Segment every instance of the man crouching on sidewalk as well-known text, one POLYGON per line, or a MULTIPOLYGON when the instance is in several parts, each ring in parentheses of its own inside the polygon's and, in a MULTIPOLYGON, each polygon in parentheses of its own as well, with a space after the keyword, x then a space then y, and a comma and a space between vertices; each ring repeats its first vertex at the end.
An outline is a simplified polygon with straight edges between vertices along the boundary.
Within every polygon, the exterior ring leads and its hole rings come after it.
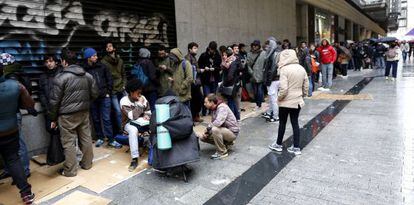
POLYGON ((213 114, 211 122, 202 136, 199 137, 201 141, 211 144, 216 145, 216 153, 211 156, 212 159, 220 159, 224 158, 228 156, 228 152, 229 146, 233 145, 235 140, 239 134, 240 128, 235 116, 227 104, 224 103, 223 100, 214 94, 209 94, 204 101, 204 105, 207 109, 211 110, 213 114))

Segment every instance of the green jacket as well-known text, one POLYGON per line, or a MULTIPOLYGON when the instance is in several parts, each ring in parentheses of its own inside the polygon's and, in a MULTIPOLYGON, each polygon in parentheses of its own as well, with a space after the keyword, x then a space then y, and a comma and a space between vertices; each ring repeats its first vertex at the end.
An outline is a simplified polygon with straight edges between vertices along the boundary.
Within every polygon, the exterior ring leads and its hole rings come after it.
POLYGON ((123 61, 118 54, 115 59, 109 55, 105 55, 101 61, 110 71, 112 75, 113 81, 113 93, 115 93, 122 92, 124 89, 127 81, 126 78, 126 74, 123 61))
POLYGON ((172 89, 176 94, 179 98, 181 102, 185 102, 191 100, 191 85, 193 81, 193 78, 192 67, 189 61, 185 60, 183 55, 181 51, 177 48, 175 48, 171 50, 171 54, 175 55, 178 58, 179 62, 178 64, 174 66, 172 89), (182 61, 185 61, 185 70, 184 72, 183 65, 182 61))
POLYGON ((173 76, 173 71, 170 67, 170 62, 168 57, 162 59, 158 58, 155 60, 155 64, 157 71, 158 78, 160 87, 158 87, 158 94, 160 97, 164 96, 167 91, 171 88, 171 85, 168 79, 168 78, 173 76), (168 68, 165 70, 161 69, 160 67, 161 65, 164 65, 168 68))

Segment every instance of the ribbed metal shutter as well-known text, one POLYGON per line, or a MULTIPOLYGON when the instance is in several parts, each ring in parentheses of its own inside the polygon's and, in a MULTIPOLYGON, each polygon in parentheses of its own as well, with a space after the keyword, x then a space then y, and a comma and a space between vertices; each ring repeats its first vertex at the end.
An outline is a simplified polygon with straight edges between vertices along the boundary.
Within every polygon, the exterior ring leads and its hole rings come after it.
POLYGON ((59 54, 64 47, 68 47, 73 50, 81 53, 82 48, 93 47, 99 52, 103 51, 103 45, 105 41, 110 40, 115 42, 119 53, 129 66, 136 61, 138 49, 144 46, 148 47, 153 51, 160 43, 172 48, 176 46, 176 30, 174 0, 85 0, 81 1, 77 0, 0 0, 0 52, 6 52, 15 56, 18 62, 24 66, 26 72, 34 74, 42 71, 44 56, 50 54, 59 54))

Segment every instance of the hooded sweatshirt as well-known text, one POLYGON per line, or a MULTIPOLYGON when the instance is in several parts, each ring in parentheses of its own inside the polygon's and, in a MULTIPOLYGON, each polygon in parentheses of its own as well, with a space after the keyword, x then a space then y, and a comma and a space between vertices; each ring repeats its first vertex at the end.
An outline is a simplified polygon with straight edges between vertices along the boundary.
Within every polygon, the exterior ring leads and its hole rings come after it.
POLYGON ((185 102, 191 99, 191 85, 193 81, 193 78, 192 67, 189 61, 185 60, 183 55, 181 51, 177 48, 175 48, 171 50, 170 55, 172 55, 176 57, 178 61, 179 62, 171 62, 171 64, 173 68, 173 78, 172 89, 176 94, 179 98, 181 102, 185 102), (183 67, 183 60, 185 63, 185 70, 183 67))
POLYGON ((280 59, 278 64, 280 72, 280 83, 278 97, 278 103, 279 107, 293 108, 296 109, 305 105, 303 97, 307 95, 309 87, 309 83, 307 74, 304 68, 300 65, 295 51, 291 49, 287 49, 280 53, 280 59))
POLYGON ((336 61, 337 55, 337 54, 334 48, 330 45, 328 41, 326 46, 321 45, 321 46, 317 48, 318 53, 319 51, 320 57, 320 63, 325 64, 332 64, 336 61))
POLYGON ((278 56, 282 50, 281 46, 277 46, 276 40, 274 37, 270 37, 269 39, 268 37, 269 45, 266 51, 266 58, 264 64, 264 79, 266 86, 270 86, 271 82, 279 80, 277 69, 278 56))

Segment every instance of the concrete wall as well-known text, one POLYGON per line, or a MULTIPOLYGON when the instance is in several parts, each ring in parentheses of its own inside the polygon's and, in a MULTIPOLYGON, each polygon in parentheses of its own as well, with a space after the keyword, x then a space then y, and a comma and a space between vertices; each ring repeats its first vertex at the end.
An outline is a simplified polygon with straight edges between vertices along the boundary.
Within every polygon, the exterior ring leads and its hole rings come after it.
POLYGON ((254 1, 248 0, 175 0, 176 11, 177 39, 178 46, 185 54, 187 51, 187 44, 192 41, 197 42, 200 46, 200 52, 204 50, 209 42, 214 40, 220 45, 227 45, 240 42, 250 44, 254 39, 258 39, 263 42, 269 36, 274 36, 279 39, 289 38, 295 45, 296 39, 296 1, 292 0, 258 0, 254 1))

